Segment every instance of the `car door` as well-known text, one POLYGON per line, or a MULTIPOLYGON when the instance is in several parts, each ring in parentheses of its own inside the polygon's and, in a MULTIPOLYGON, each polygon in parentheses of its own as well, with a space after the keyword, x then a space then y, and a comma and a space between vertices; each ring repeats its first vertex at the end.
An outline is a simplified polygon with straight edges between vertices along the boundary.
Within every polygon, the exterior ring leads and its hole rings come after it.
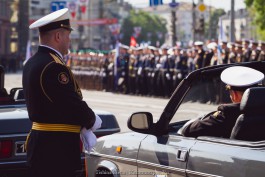
POLYGON ((204 176, 215 177, 219 176, 232 177, 265 177, 265 170, 265 142, 250 142, 234 140, 220 138, 208 137, 199 137, 198 140, 192 148, 190 149, 188 162, 187 165, 187 176, 192 177, 199 177, 204 176))
POLYGON ((189 149, 193 146, 195 142, 195 138, 191 138, 179 136, 174 134, 160 136, 159 137, 152 135, 147 136, 141 143, 138 154, 138 158, 137 162, 138 168, 138 176, 146 176, 144 177, 159 175, 169 177, 177 177, 186 176, 185 172, 189 149))

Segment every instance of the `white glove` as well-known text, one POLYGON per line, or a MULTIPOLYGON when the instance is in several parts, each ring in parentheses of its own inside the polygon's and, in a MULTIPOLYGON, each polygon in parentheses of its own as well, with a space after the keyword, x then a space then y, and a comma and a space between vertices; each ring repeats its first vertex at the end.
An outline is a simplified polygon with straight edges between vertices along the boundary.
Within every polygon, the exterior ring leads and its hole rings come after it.
POLYGON ((167 80, 170 80, 170 74, 168 73, 166 73, 166 76, 167 80))
POLYGON ((101 127, 102 122, 101 118, 97 115, 95 113, 95 122, 92 128, 91 129, 93 132, 101 127))
POLYGON ((80 134, 81 140, 86 151, 87 150, 89 153, 96 144, 97 142, 97 139, 95 135, 91 130, 92 129, 87 130, 84 126, 84 129, 83 127, 80 134))

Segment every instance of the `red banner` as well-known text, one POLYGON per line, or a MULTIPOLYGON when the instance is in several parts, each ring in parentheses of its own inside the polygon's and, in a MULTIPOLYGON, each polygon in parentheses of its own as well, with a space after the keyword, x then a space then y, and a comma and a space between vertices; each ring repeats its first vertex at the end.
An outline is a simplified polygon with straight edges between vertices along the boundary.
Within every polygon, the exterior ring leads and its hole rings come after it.
POLYGON ((115 24, 119 21, 115 18, 104 18, 102 19, 83 20, 71 20, 71 24, 81 25, 86 26, 103 25, 112 24, 115 24))

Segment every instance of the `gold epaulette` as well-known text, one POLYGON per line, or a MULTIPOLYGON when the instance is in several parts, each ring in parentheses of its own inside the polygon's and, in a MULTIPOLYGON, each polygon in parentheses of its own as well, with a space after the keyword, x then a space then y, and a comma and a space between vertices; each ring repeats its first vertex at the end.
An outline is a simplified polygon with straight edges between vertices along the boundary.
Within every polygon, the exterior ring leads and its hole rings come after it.
POLYGON ((50 54, 56 63, 58 63, 64 65, 64 63, 59 59, 60 58, 55 55, 51 53, 50 54))

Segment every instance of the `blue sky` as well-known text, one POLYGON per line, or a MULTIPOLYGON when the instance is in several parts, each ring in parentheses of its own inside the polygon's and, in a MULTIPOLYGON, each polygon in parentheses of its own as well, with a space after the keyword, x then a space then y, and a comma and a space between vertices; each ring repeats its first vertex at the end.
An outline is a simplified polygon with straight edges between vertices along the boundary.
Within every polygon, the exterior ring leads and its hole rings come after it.
MULTIPOLYGON (((226 10, 227 12, 231 7, 231 0, 204 0, 204 2, 206 5, 210 5, 217 8, 222 8, 226 10)), ((141 8, 143 7, 147 7, 149 3, 149 0, 123 0, 132 4, 133 6, 141 8)), ((245 0, 235 0, 235 9, 245 8, 246 7, 244 1, 245 0)), ((176 0, 176 2, 192 2, 192 0, 176 0)), ((166 4, 172 1, 173 0, 163 0, 164 4, 166 4)), ((195 3, 199 2, 197 1, 199 0, 194 0, 195 3)))

